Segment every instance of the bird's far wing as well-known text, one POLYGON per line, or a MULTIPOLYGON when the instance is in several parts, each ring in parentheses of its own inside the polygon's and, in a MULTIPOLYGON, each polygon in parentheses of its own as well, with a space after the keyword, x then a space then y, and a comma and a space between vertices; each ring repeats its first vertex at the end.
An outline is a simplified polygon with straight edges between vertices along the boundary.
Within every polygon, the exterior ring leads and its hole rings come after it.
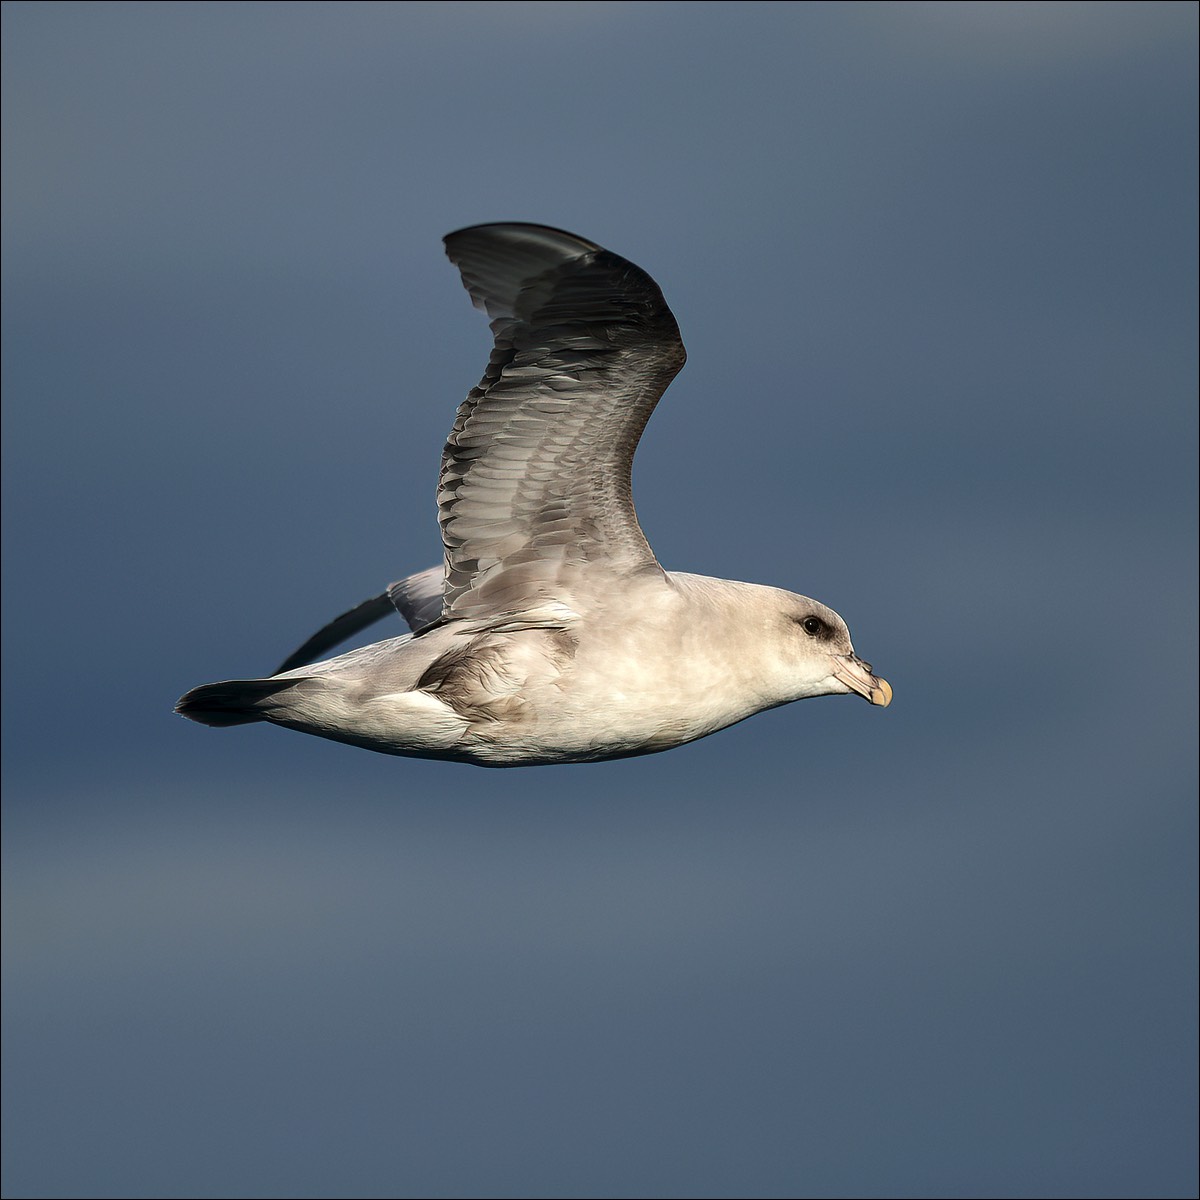
POLYGON ((387 594, 393 606, 403 617, 413 632, 418 632, 441 616, 443 602, 444 568, 442 563, 389 584, 387 594))
POLYGON ((446 566, 443 615, 448 619, 484 619, 569 605, 584 575, 626 575, 660 569, 639 526, 631 499, 631 465, 636 445, 655 404, 686 359, 677 324, 655 282, 640 268, 595 244, 562 231, 536 225, 500 224, 467 228, 445 238, 447 254, 459 270, 475 305, 489 315, 496 342, 484 377, 460 407, 443 454, 438 499, 446 566))
POLYGON ((306 665, 320 658, 333 648, 385 617, 398 612, 415 633, 436 620, 441 616, 444 569, 440 564, 390 584, 384 593, 365 600, 327 624, 287 658, 272 674, 277 675, 306 665))

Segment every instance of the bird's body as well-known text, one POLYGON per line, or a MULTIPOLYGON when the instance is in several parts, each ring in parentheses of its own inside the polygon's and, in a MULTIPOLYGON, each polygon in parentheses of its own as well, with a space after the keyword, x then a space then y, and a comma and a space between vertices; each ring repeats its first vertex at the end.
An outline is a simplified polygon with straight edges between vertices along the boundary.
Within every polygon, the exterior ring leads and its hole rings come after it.
POLYGON ((183 696, 177 711, 205 724, 224 725, 261 720, 387 753, 504 766, 580 762, 656 752, 694 740, 764 709, 808 696, 855 692, 880 705, 890 701, 890 688, 855 655, 843 620, 817 601, 772 588, 662 570, 637 525, 629 490, 630 462, 645 420, 685 358, 676 325, 656 285, 639 268, 575 236, 540 226, 503 225, 472 228, 447 237, 447 247, 477 305, 490 314, 497 343, 483 380, 461 406, 444 454, 438 495, 445 565, 407 578, 328 625, 269 678, 205 685, 183 696), (415 632, 319 662, 308 661, 391 610, 405 616, 415 632))

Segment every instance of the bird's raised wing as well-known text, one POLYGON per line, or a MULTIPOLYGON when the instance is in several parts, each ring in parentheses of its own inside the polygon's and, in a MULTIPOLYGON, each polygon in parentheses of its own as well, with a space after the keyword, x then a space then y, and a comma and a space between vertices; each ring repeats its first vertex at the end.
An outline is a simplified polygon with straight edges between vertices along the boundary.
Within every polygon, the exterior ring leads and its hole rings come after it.
POLYGON ((639 526, 631 498, 631 465, 636 445, 655 404, 686 359, 677 325, 656 283, 640 268, 591 242, 559 230, 528 224, 492 224, 465 229, 445 237, 446 248, 476 306, 489 315, 496 342, 485 374, 460 407, 443 454, 438 499, 446 567, 443 601, 444 619, 487 619, 570 606, 583 576, 626 575, 660 569, 639 526))

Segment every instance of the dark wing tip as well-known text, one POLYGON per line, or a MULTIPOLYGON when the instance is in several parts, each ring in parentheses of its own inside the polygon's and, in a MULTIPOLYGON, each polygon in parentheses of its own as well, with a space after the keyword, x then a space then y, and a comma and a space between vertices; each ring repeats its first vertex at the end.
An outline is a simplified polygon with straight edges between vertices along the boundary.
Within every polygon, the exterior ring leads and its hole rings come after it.
POLYGON ((521 295, 533 281, 588 256, 604 252, 596 244, 566 232, 534 224, 499 223, 474 226, 447 235, 444 240, 447 255, 458 270, 474 304, 492 319, 507 319, 514 314, 521 295))
POLYGON ((445 236, 447 255, 458 269, 474 304, 495 321, 518 321, 543 328, 563 321, 596 323, 604 326, 633 325, 656 341, 675 343, 676 370, 684 358, 678 327, 658 285, 649 274, 635 264, 587 239, 553 227, 524 223, 501 223, 473 226, 445 236))
POLYGON ((604 249, 598 244, 564 230, 540 224, 523 222, 496 222, 466 227, 445 235, 443 239, 449 257, 456 262, 455 254, 462 248, 474 243, 539 245, 559 257, 571 257, 604 249))

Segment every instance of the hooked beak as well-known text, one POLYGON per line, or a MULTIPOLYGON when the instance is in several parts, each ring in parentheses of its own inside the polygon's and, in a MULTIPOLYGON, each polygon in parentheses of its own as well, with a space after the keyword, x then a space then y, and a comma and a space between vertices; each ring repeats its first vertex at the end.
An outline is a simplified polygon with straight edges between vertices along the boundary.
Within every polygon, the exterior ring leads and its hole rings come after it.
POLYGON ((873 674, 871 666, 853 654, 836 657, 833 676, 854 692, 866 698, 871 704, 886 707, 892 700, 892 689, 887 681, 873 674))

